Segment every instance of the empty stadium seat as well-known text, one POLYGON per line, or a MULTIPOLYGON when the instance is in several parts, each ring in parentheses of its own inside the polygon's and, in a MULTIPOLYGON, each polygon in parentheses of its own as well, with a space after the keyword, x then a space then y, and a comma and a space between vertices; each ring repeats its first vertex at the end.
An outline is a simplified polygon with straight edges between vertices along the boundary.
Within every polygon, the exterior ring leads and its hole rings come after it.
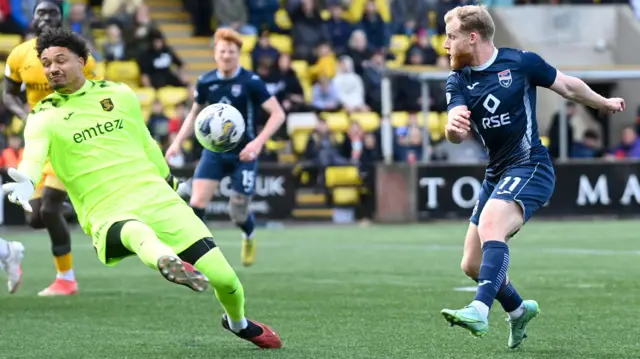
POLYGON ((541 136, 540 139, 542 143, 545 147, 548 147, 550 144, 550 138, 546 136, 541 136))
POLYGON ((403 112, 397 111, 392 113, 391 118, 391 122, 393 127, 403 127, 407 125, 409 117, 409 113, 407 112, 403 112))
POLYGON ((291 67, 295 72, 298 78, 301 79, 308 79, 309 77, 309 65, 307 61, 303 60, 293 60, 291 63, 291 67))
POLYGON ((252 57, 250 53, 246 53, 242 52, 240 56, 240 65, 244 68, 249 70, 253 70, 253 68, 252 57))
POLYGON ((307 144, 309 138, 310 130, 296 130, 291 136, 292 143, 293 145, 293 149, 295 153, 300 155, 304 154, 307 144))
POLYGON ((140 70, 137 63, 134 61, 114 61, 108 63, 106 67, 105 76, 107 80, 125 83, 132 87, 138 87, 140 82, 140 70))
POLYGON ((331 131, 336 132, 343 132, 347 130, 349 126, 349 120, 347 114, 343 112, 324 112, 319 115, 326 121, 328 126, 331 131))
POLYGON ((403 54, 410 48, 411 44, 411 40, 409 36, 405 35, 394 35, 391 37, 390 50, 391 52, 397 55, 399 53, 403 54))
POLYGON ((151 111, 151 110, 152 109, 143 107, 141 110, 142 110, 142 115, 145 123, 148 123, 150 117, 151 111))
POLYGON ((292 27, 292 22, 286 10, 287 9, 281 8, 276 11, 275 16, 275 22, 277 26, 281 29, 286 30, 290 30, 292 27))
POLYGON ((380 126, 380 118, 378 114, 374 112, 364 112, 360 113, 353 113, 350 118, 359 122, 364 131, 368 132, 377 130, 380 126))
POLYGON ((165 107, 171 107, 183 102, 188 99, 188 90, 183 87, 174 87, 169 86, 158 89, 157 93, 157 97, 163 105, 165 107))
POLYGON ((358 168, 354 166, 334 166, 328 167, 325 171, 325 184, 328 188, 344 186, 357 186, 361 184, 358 168))
POLYGON ((299 79, 301 87, 302 87, 303 91, 304 98, 306 103, 311 103, 312 101, 313 91, 313 87, 309 79, 304 78, 300 78, 302 79, 299 79))
POLYGON ((254 48, 257 41, 257 36, 255 35, 241 35, 242 43, 243 46, 241 51, 244 53, 250 53, 254 48))
POLYGON ((442 136, 438 137, 441 131, 440 115, 436 112, 430 112, 427 116, 427 122, 426 126, 432 138, 436 139, 436 136, 438 139, 442 136))
POLYGON ((358 205, 360 198, 358 188, 354 187, 337 187, 332 190, 332 201, 335 206, 349 206, 358 205))
POLYGON ((292 134, 298 130, 304 130, 309 131, 315 129, 318 121, 318 117, 315 113, 311 112, 302 112, 300 113, 291 113, 287 115, 286 123, 287 129, 287 133, 292 134))
POLYGON ((4 34, 0 34, 0 52, 4 52, 9 53, 17 46, 22 42, 22 38, 20 35, 4 34))
POLYGON ((148 107, 152 105, 156 98, 156 91, 154 88, 150 88, 146 87, 147 88, 135 88, 134 92, 135 91, 141 106, 144 108, 144 107, 148 107))
POLYGON ((106 73, 106 64, 103 62, 96 62, 95 70, 94 70, 96 74, 99 79, 105 79, 106 73))
POLYGON ((277 50, 282 53, 291 54, 292 52, 292 40, 289 35, 277 34, 269 34, 269 38, 271 46, 277 50))
POLYGON ((446 49, 444 49, 444 43, 446 39, 446 35, 436 35, 432 36, 431 41, 432 46, 436 52, 439 56, 446 56, 447 54, 446 49))

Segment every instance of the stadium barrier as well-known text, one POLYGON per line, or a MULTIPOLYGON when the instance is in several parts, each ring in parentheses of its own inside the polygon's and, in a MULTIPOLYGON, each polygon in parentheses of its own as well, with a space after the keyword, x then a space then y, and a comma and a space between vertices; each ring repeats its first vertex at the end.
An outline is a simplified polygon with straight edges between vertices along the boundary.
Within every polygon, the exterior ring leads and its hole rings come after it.
MULTIPOLYGON (((375 220, 381 223, 415 222, 437 219, 465 219, 470 216, 481 188, 485 169, 484 165, 390 164, 381 164, 377 166, 375 177, 375 220)), ((559 163, 555 165, 557 181, 554 193, 548 203, 535 216, 553 218, 591 216, 635 216, 640 214, 640 182, 638 178, 640 171, 640 161, 611 162, 599 161, 559 163)), ((292 213, 296 205, 296 193, 298 189, 294 174, 294 167, 277 164, 261 164, 256 179, 256 192, 251 207, 257 218, 265 220, 282 220, 293 219, 292 213)), ((210 220, 228 221, 227 204, 231 191, 228 178, 222 180, 220 192, 209 205, 207 213, 210 220)), ((3 198, 0 205, 2 223, 6 225, 25 225, 25 215, 21 208, 8 202, 7 198, 0 192, 3 198)), ((174 169, 175 176, 185 179, 192 175, 194 168, 174 169)), ((10 181, 6 171, 2 170, 2 183, 10 181)))
MULTIPOLYGON (((481 189, 485 171, 484 165, 395 165, 380 165, 377 170, 378 181, 376 191, 378 207, 376 219, 380 222, 410 222, 437 219, 464 219, 470 217, 481 189)), ((640 182, 637 177, 640 172, 640 162, 591 162, 581 162, 559 163, 554 166, 557 180, 554 192, 548 203, 535 216, 553 218, 591 216, 634 216, 640 214, 640 182)))

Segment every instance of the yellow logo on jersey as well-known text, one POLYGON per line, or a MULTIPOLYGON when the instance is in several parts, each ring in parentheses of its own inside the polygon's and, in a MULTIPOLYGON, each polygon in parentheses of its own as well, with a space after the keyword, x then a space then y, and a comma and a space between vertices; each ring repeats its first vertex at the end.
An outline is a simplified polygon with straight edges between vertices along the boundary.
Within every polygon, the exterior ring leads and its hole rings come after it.
POLYGON ((100 103, 103 109, 103 110, 108 112, 113 110, 114 106, 114 105, 111 99, 109 98, 107 98, 102 100, 101 99, 100 103))

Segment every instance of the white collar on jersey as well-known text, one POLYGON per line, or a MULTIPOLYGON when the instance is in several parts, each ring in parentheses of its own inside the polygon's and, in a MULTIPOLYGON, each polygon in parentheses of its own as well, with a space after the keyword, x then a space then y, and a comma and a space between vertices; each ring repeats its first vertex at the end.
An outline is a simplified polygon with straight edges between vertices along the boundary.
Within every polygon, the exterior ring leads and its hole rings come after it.
POLYGON ((231 79, 237 76, 240 72, 242 68, 242 66, 238 66, 238 67, 236 71, 232 76, 228 77, 224 77, 221 71, 216 71, 216 76, 218 79, 225 80, 231 79))
POLYGON ((486 69, 494 63, 497 57, 498 53, 498 49, 494 47, 494 51, 492 56, 488 61, 481 65, 477 66, 471 66, 471 70, 476 71, 482 71, 486 69))

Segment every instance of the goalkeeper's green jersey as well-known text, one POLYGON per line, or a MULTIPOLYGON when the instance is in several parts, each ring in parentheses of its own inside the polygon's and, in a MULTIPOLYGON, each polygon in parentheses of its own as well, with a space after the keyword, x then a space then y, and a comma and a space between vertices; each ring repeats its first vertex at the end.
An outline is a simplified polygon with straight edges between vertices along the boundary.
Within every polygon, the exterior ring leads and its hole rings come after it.
POLYGON ((180 198, 165 181, 169 168, 157 144, 150 134, 145 124, 137 96, 127 85, 112 82, 87 80, 82 88, 73 94, 68 95, 53 93, 36 105, 28 117, 25 130, 25 150, 18 170, 30 176, 35 184, 39 182, 44 164, 49 159, 56 174, 66 187, 83 229, 90 235, 92 218, 103 219, 119 213, 135 212, 142 208, 153 208, 180 198))

